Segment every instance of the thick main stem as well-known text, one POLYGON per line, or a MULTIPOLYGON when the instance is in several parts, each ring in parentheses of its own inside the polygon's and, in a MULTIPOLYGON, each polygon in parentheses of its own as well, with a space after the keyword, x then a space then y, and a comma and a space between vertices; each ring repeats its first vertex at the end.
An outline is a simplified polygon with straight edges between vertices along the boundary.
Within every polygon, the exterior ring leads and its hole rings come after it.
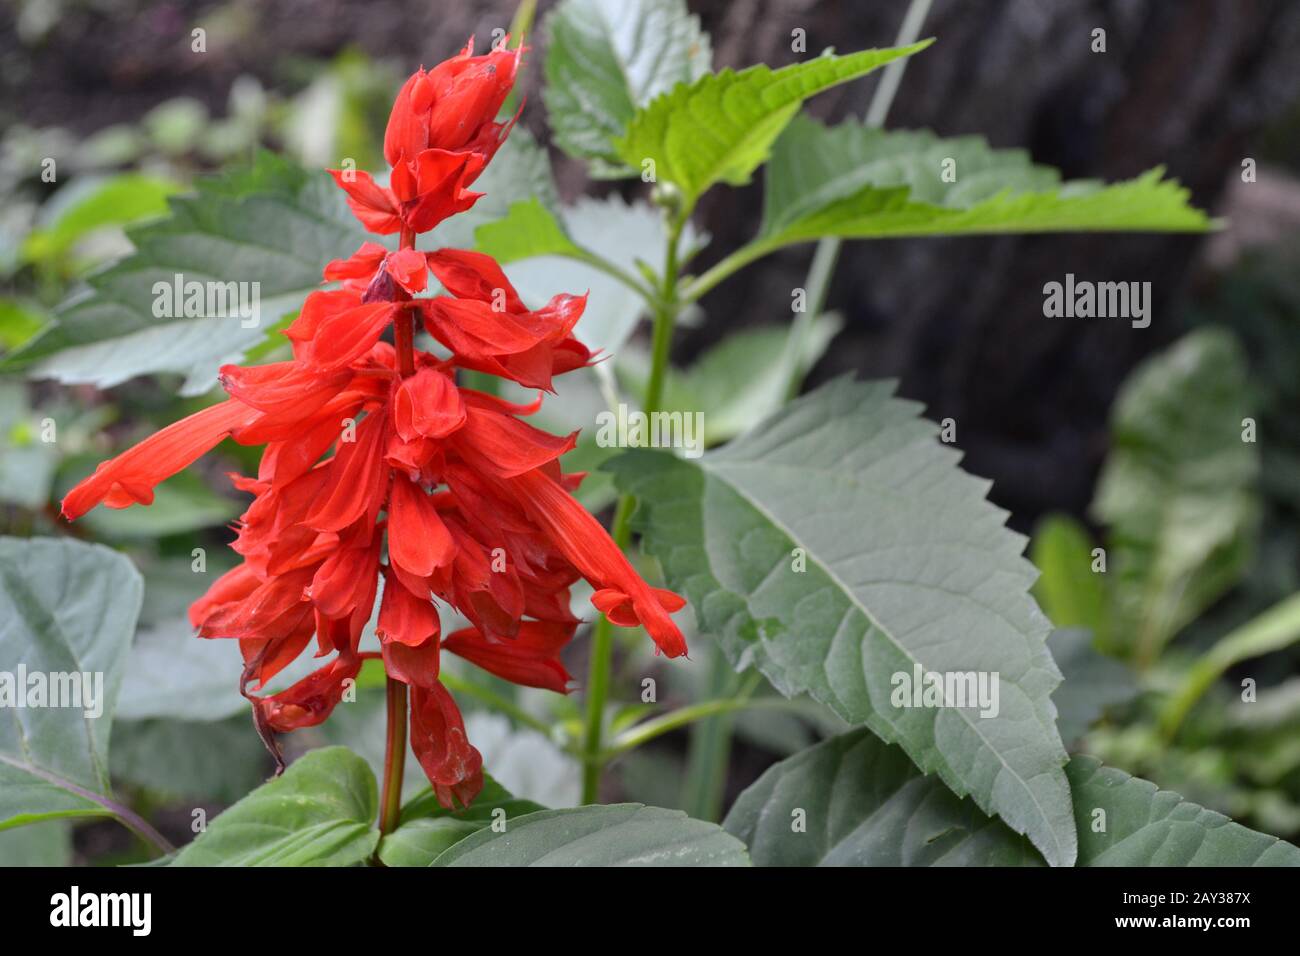
MULTIPOLYGON (((587 686, 587 705, 583 744, 584 757, 582 803, 594 803, 598 797, 600 777, 604 762, 602 751, 604 710, 608 692, 613 653, 613 630, 608 618, 602 615, 594 625, 587 686)), ((678 248, 687 215, 681 214, 670 225, 661 292, 654 309, 651 368, 645 396, 645 413, 650 414, 659 410, 666 378, 672 335, 680 304, 677 298, 678 248)), ((611 531, 611 537, 620 550, 626 551, 631 541, 631 517, 635 502, 631 495, 624 495, 619 499, 611 531)))
MULTIPOLYGON (((402 786, 405 770, 408 710, 406 684, 388 676, 386 685, 387 703, 386 718, 387 722, 380 819, 380 832, 386 835, 397 826, 400 815, 402 786)), ((408 307, 399 311, 394 322, 394 341, 399 375, 404 378, 414 374, 414 326, 412 309, 408 307)), ((414 248, 415 233, 403 226, 400 236, 400 249, 414 248)), ((405 299, 410 298, 402 289, 398 294, 405 299)))
POLYGON ((407 727, 407 685, 389 676, 387 680, 387 726, 380 824, 380 833, 387 834, 396 828, 400 816, 402 787, 405 763, 407 727))

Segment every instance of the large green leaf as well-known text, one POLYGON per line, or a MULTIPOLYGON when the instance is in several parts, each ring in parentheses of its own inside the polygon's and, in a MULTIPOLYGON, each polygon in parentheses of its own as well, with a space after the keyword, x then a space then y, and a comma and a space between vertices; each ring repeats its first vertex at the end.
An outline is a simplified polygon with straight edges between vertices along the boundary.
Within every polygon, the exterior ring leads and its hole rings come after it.
MULTIPOLYGON (((723 826, 747 844, 754 863, 761 866, 851 865, 962 866, 1037 865, 1043 862, 1026 840, 997 820, 983 815, 969 800, 960 800, 933 778, 923 777, 901 752, 860 730, 826 741, 772 767, 738 798, 723 826)), ((1076 758, 1067 766, 1078 824, 1080 866, 1300 866, 1300 849, 1271 836, 1244 828, 1223 816, 1084 756, 1076 758)))
POLYGON ((1203 231, 1211 225, 1204 213, 1188 205, 1188 191, 1155 169, 1133 180, 1109 186, 1095 181, 1061 181, 1057 170, 1032 163, 1024 150, 993 150, 981 137, 940 138, 927 131, 883 131, 851 120, 831 129, 803 115, 795 119, 775 144, 765 174, 764 215, 756 245, 761 251, 828 236, 855 238, 1068 231, 1203 231))
MULTIPOLYGON (((64 539, 0 537, 0 661, 17 686, 21 666, 29 677, 40 673, 48 684, 55 675, 102 675, 102 700, 93 702, 100 715, 86 716, 86 707, 4 705, 5 717, 0 722, 0 829, 62 816, 110 815, 108 759, 109 738, 123 670, 142 597, 142 581, 128 559, 103 547, 64 539)), ((27 702, 25 685, 12 688, 27 702)))
POLYGON ((23 368, 31 377, 51 377, 67 383, 92 383, 105 388, 146 373, 177 372, 187 375, 186 394, 201 394, 213 385, 219 364, 238 360, 248 348, 262 340, 279 316, 297 307, 306 293, 320 285, 322 268, 330 259, 350 255, 366 237, 348 210, 341 192, 324 172, 307 172, 271 154, 262 153, 251 168, 222 178, 200 181, 195 195, 170 199, 172 216, 127 231, 137 251, 93 276, 56 311, 55 322, 4 363, 4 368, 23 368), (238 316, 160 318, 154 315, 155 282, 173 283, 178 274, 187 282, 257 282, 261 321, 249 329, 238 316))
POLYGON ((859 383, 841 378, 798 400, 739 440, 692 462, 645 450, 631 451, 604 465, 640 504, 634 520, 649 553, 661 560, 670 586, 688 596, 703 632, 717 639, 737 670, 754 665, 787 697, 806 692, 854 725, 865 724, 885 739, 900 742, 917 764, 1028 835, 1053 864, 1069 865, 1075 856, 1075 834, 1051 694, 1061 677, 1044 644, 1050 626, 1028 593, 1036 572, 1021 555, 1025 539, 1004 529, 1005 513, 984 500, 988 484, 957 469, 958 452, 935 441, 937 426, 919 417, 920 405, 892 397, 893 383, 859 383), (916 667, 927 673, 983 675, 1000 689, 996 715, 980 716, 981 707, 894 706, 895 680, 912 680, 916 667))
POLYGON ((1125 635, 1126 649, 1148 664, 1171 637, 1217 599, 1240 578, 1251 549, 1258 508, 1254 486, 1259 472, 1257 445, 1243 441, 1243 419, 1251 415, 1247 362, 1239 343, 1227 329, 1206 328, 1190 334, 1137 369, 1126 382, 1116 400, 1111 417, 1112 449, 1100 477, 1092 511, 1097 520, 1108 526, 1108 575, 1112 579, 1119 620, 1115 633, 1125 635))
POLYGON ((746 866, 750 864, 743 844, 714 824, 689 818, 683 812, 633 804, 617 804, 535 812, 509 823, 504 834, 487 828, 467 837, 441 854, 432 866, 746 866))
POLYGON ((378 804, 377 783, 367 762, 343 747, 330 747, 310 752, 291 765, 283 775, 268 782, 211 821, 204 832, 179 852, 172 863, 178 866, 347 866, 366 860, 374 850, 380 836, 374 825, 378 804))
POLYGON ((776 70, 760 64, 737 72, 729 70, 707 75, 658 97, 631 119, 625 136, 615 143, 620 158, 629 166, 641 170, 644 160, 654 160, 656 180, 671 182, 682 190, 685 208, 690 210, 698 196, 718 181, 738 185, 748 182, 752 172, 766 160, 773 143, 806 99, 826 89, 861 77, 889 63, 924 49, 933 41, 927 40, 910 46, 858 52, 842 56, 828 54, 776 70))
POLYGON ((486 773, 484 786, 470 807, 453 812, 441 807, 430 789, 426 788, 403 807, 398 827, 382 838, 379 847, 379 858, 386 866, 428 866, 444 851, 469 835, 496 824, 508 828, 517 817, 543 810, 542 806, 532 801, 516 798, 486 773))
POLYGON ((636 110, 680 83, 693 83, 709 70, 711 62, 709 38, 700 28, 698 18, 689 14, 684 0, 563 0, 548 17, 544 96, 555 143, 569 155, 587 161, 593 175, 604 178, 630 175, 634 172, 621 162, 612 143, 623 134, 636 110))

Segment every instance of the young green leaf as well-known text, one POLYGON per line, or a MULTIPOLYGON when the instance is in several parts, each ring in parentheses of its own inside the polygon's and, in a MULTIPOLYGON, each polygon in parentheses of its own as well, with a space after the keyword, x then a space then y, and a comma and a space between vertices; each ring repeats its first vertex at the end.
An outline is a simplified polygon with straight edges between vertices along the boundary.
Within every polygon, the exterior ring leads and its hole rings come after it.
POLYGON ((1300 594, 1285 599, 1232 631, 1215 643, 1195 664, 1185 676, 1181 685, 1166 705, 1161 720, 1162 728, 1169 737, 1173 735, 1190 709, 1219 677, 1237 663, 1287 648, 1300 641, 1300 594))
MULTIPOLYGON (((897 748, 888 746, 862 730, 830 739, 774 766, 738 797, 723 826, 748 845, 753 862, 760 866, 982 866, 1041 865, 1042 860, 1025 839, 944 788, 937 780, 923 776, 897 748)), ((1152 784, 1079 756, 1067 766, 1079 836, 1078 866, 1300 866, 1300 849, 1271 836, 1248 829, 1152 784)))
POLYGON ((535 812, 508 823, 504 834, 485 828, 453 845, 434 860, 433 866, 749 866, 749 860, 743 844, 714 824, 690 818, 678 811, 627 803, 535 812))
POLYGON ((685 0, 563 0, 548 17, 544 97, 556 145, 575 158, 587 160, 592 175, 598 178, 621 177, 635 173, 620 161, 613 142, 622 135, 636 110, 680 83, 693 83, 711 68, 711 53, 708 35, 701 31, 698 18, 688 13, 685 0))
POLYGON ((858 52, 842 56, 826 55, 775 70, 761 64, 736 72, 728 70, 706 75, 655 99, 633 117, 624 136, 616 142, 619 157, 631 168, 647 170, 647 161, 653 161, 655 181, 672 183, 682 190, 685 209, 690 210, 699 196, 717 181, 738 185, 748 182, 752 172, 766 160, 773 143, 806 99, 826 89, 862 77, 892 61, 919 52, 933 41, 927 40, 910 46, 858 52))
POLYGON ((1040 521, 1031 538, 1030 559, 1041 573, 1032 591, 1043 610, 1058 628, 1087 628, 1104 647, 1108 642, 1110 610, 1108 604, 1107 579, 1101 571, 1094 571, 1093 546, 1086 529, 1078 522, 1065 514, 1051 514, 1040 521))
POLYGON ((1068 749, 1072 749, 1107 708, 1128 702, 1138 694, 1138 687, 1134 673, 1122 663, 1094 649, 1092 633, 1085 629, 1060 629, 1049 636, 1049 648, 1065 679, 1054 691, 1052 698, 1058 712, 1057 722, 1062 738, 1068 749))
POLYGON ((182 848, 171 864, 178 866, 348 866, 369 858, 380 838, 374 823, 378 806, 377 783, 367 762, 344 747, 329 747, 313 751, 294 762, 282 776, 272 779, 215 818, 193 842, 182 848))
POLYGON ((1118 614, 1117 633, 1129 636, 1125 649, 1150 664, 1170 638, 1238 581, 1251 547, 1258 509, 1255 485, 1259 471, 1258 445, 1243 439, 1244 420, 1252 415, 1246 358, 1234 335, 1225 329, 1207 328, 1189 334, 1165 352, 1151 358, 1129 377, 1117 398, 1111 414, 1112 449, 1101 475, 1091 512, 1098 521, 1108 526, 1108 563, 1118 614))
POLYGON ((937 427, 919 417, 920 405, 892 398, 892 383, 859 383, 841 378, 794 402, 742 438, 693 462, 643 450, 628 452, 604 465, 640 504, 635 520, 647 550, 662 562, 669 586, 686 595, 704 633, 715 636, 737 670, 754 665, 787 697, 806 692, 852 724, 865 724, 886 740, 899 742, 918 765, 1028 835, 1053 864, 1070 865, 1075 857, 1075 831, 1050 693, 1062 678, 1044 644, 1050 626, 1028 593, 1036 572, 1021 555, 1025 539, 1004 528, 1006 514, 984 500, 988 484, 958 470, 958 453, 934 441, 937 427), (912 693, 894 701, 897 688, 935 673, 970 673, 998 687, 999 706, 918 706, 912 693))
POLYGON ((0 722, 0 829, 57 817, 113 815, 108 768, 109 737, 123 671, 142 598, 142 580, 127 558, 100 546, 63 539, 0 538, 0 656, 11 682, 0 693, 22 699, 5 702, 6 718, 0 722), (51 707, 50 693, 79 686, 82 698, 51 707), (33 676, 45 686, 44 701, 27 699, 33 676), (18 666, 24 667, 29 679, 19 684, 18 666))

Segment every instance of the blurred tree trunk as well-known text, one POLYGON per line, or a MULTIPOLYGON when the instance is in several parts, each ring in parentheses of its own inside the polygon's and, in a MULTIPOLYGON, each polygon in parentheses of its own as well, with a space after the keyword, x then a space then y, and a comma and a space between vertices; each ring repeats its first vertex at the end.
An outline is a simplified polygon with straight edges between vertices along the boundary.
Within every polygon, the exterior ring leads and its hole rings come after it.
MULTIPOLYGON (((1116 387, 1138 359, 1179 335, 1181 302, 1202 240, 1197 237, 1100 235, 846 243, 828 303, 848 320, 846 328, 814 375, 817 381, 845 372, 902 378, 901 393, 926 402, 930 418, 953 417, 969 469, 996 480, 992 497, 1012 509, 1021 528, 1046 507, 1084 508, 1106 444, 1105 418, 1116 387), (1132 329, 1125 320, 1044 319, 1042 286, 1070 271, 1083 280, 1152 281, 1153 321, 1149 329, 1132 329)), ((887 126, 931 128, 943 135, 982 133, 996 147, 1022 147, 1070 177, 1127 178, 1160 164, 1190 188, 1197 203, 1211 209, 1262 128, 1293 106, 1300 82, 1300 4, 1282 2, 999 0, 978 3, 936 0, 922 33, 939 41, 910 63, 887 126), (1106 53, 1091 52, 1093 29, 1106 30, 1106 53)), ((800 58, 790 51, 790 30, 804 27, 810 54, 830 45, 842 51, 891 44, 907 5, 905 0, 872 3, 736 0, 692 3, 714 36, 717 65, 737 67, 762 60, 777 66, 800 58)), ((738 326, 787 321, 791 288, 804 283, 810 248, 785 251, 705 299, 710 321, 682 347, 686 357, 738 326)), ((715 242, 700 267, 751 236, 757 225, 761 182, 742 192, 716 190, 702 202, 702 217, 715 242)), ((827 121, 865 113, 874 78, 823 94, 809 108, 827 121)))

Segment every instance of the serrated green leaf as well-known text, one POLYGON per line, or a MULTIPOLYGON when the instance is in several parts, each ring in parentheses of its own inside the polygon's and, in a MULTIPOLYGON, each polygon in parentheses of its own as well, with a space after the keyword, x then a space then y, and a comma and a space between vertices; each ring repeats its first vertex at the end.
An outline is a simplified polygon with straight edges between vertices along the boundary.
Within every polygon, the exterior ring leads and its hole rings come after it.
POLYGON ((194 841, 181 849, 172 862, 175 866, 347 866, 367 860, 379 841, 379 832, 374 826, 378 803, 377 784, 368 763, 342 746, 312 751, 292 764, 281 777, 272 779, 214 819, 194 841))
POLYGON ((1092 541, 1083 525, 1067 515, 1054 513, 1041 520, 1035 529, 1031 540, 1030 558, 1041 573, 1032 592, 1051 621, 1059 628, 1083 628, 1089 630, 1104 645, 1108 643, 1110 609, 1104 574, 1093 571, 1092 541))
POLYGON ((626 129, 636 110, 680 83, 694 82, 711 68, 711 52, 708 35, 701 30, 698 18, 689 14, 684 0, 563 0, 546 20, 547 46, 543 95, 556 145, 571 156, 588 162, 592 175, 601 178, 632 175, 633 171, 621 162, 613 143, 626 129))
POLYGON ((1116 639, 1124 635, 1123 650, 1150 664, 1172 636, 1216 600, 1239 579, 1249 554, 1258 517, 1256 483, 1259 472, 1258 445, 1243 441, 1243 419, 1252 416, 1247 362, 1235 337, 1226 329, 1206 328, 1190 334, 1140 366, 1123 385, 1111 413, 1112 450, 1102 471, 1092 509, 1094 518, 1108 527, 1108 570, 1118 615, 1116 639))
POLYGON ((683 191, 685 209, 690 210, 698 196, 718 181, 742 186, 755 169, 765 161, 774 141, 794 116, 805 99, 832 87, 861 77, 893 61, 920 51, 933 41, 927 40, 905 47, 861 51, 843 56, 826 55, 775 70, 761 64, 736 72, 725 70, 677 87, 653 101, 630 120, 626 135, 615 142, 619 157, 630 167, 640 169, 645 159, 654 161, 656 181, 673 183, 683 191))
MULTIPOLYGON (((747 844, 755 866, 847 865, 852 866, 977 866, 1040 865, 1042 860, 1025 839, 919 772, 899 749, 887 745, 862 730, 830 739, 772 767, 738 798, 723 826, 747 844), (803 829, 791 827, 801 814, 803 829)), ((1300 849, 1271 836, 1248 829, 1152 784, 1079 756, 1067 766, 1079 836, 1078 866, 1300 866, 1300 849), (1105 830, 1097 833, 1093 822, 1103 819, 1105 830)))
POLYGON ((436 858, 432 866, 748 866, 749 861, 743 844, 714 824, 687 817, 684 813, 636 804, 619 804, 534 812, 511 822, 503 834, 485 828, 459 842, 436 858))
POLYGON ((470 807, 454 812, 448 811, 439 804, 430 789, 426 788, 403 807, 397 828, 382 838, 379 847, 379 858, 386 866, 429 866, 441 853, 469 835, 494 824, 508 828, 516 818, 545 809, 535 802, 516 798, 486 773, 484 787, 470 807))
POLYGON ((1074 823, 1062 766, 1066 760, 1049 695, 1061 679, 1044 642, 1050 626, 1028 594, 1036 572, 1021 555, 1025 539, 1005 529, 1005 513, 984 500, 988 484, 957 469, 958 453, 936 441, 937 426, 919 417, 920 405, 892 398, 893 383, 859 383, 841 378, 793 403, 744 437, 693 462, 643 450, 628 452, 604 465, 640 504, 634 519, 647 551, 661 561, 670 587, 686 595, 703 632, 717 639, 737 670, 755 665, 786 697, 806 692, 852 724, 865 724, 885 739, 900 742, 917 764, 1028 835, 1053 864, 1070 865, 1075 857, 1074 823), (981 717, 979 707, 895 707, 895 675, 913 676, 916 666, 930 673, 999 674, 997 715, 981 717))
POLYGON ((26 702, 28 686, 17 686, 19 664, 31 675, 87 674, 102 675, 102 699, 93 702, 83 695, 83 707, 59 706, 20 707, 6 701, 7 718, 0 722, 0 829, 57 817, 109 815, 104 799, 110 791, 108 768, 109 737, 124 667, 142 597, 142 581, 128 559, 103 547, 64 539, 0 537, 0 660, 15 686, 8 688, 26 702), (87 708, 103 710, 97 717, 86 716, 87 708))
POLYGON ((177 372, 188 376, 184 394, 201 394, 213 385, 219 364, 234 361, 266 335, 269 327, 321 283, 321 270, 331 259, 349 255, 367 236, 352 217, 340 191, 323 171, 309 173, 266 152, 249 168, 219 179, 199 181, 196 195, 170 198, 172 216, 127 230, 136 252, 93 276, 55 311, 55 321, 2 364, 6 370, 24 370, 28 376, 110 387, 142 373, 177 372), (259 325, 247 329, 237 315, 217 317, 155 317, 155 282, 172 284, 180 274, 185 282, 258 282, 260 313, 259 325))
POLYGON ((865 238, 1003 233, 1084 231, 1203 231, 1212 225, 1203 212, 1188 205, 1188 191, 1156 168, 1133 180, 1108 186, 1095 181, 1062 182, 1057 170, 1032 163, 1026 151, 993 149, 979 136, 942 139, 927 131, 882 131, 851 120, 832 128, 800 115, 776 142, 765 175, 764 216, 757 243, 765 252, 783 245, 831 236, 865 238))

